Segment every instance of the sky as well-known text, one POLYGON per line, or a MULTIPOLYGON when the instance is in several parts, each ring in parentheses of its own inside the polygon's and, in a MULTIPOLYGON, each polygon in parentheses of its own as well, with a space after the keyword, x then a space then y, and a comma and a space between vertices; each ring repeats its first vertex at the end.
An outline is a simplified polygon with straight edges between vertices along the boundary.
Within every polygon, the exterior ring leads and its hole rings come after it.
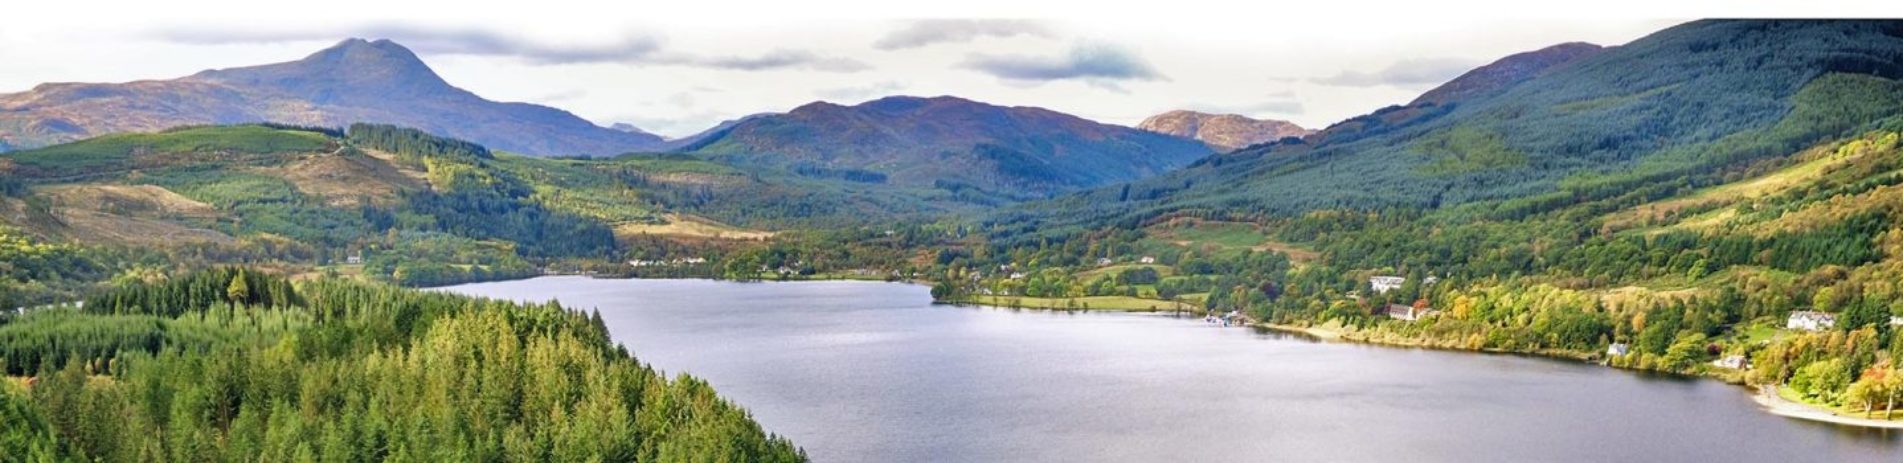
POLYGON ((202 70, 295 60, 348 37, 387 38, 410 47, 449 82, 493 100, 533 102, 568 110, 599 124, 626 123, 669 137, 687 136, 727 119, 790 109, 819 99, 848 105, 888 95, 952 95, 1000 105, 1041 107, 1126 126, 1166 110, 1189 109, 1288 120, 1312 129, 1409 99, 1467 70, 1504 56, 1566 42, 1618 45, 1692 18, 1717 16, 1903 16, 1903 8, 1884 1, 1594 1, 1556 7, 1497 0, 1283 2, 1182 0, 1159 2, 972 0, 926 5, 855 0, 655 2, 543 0, 507 3, 337 0, 286 7, 279 3, 225 0, 145 2, 76 1, 10 5, 0 28, 0 93, 22 91, 44 82, 113 82, 181 77, 202 70))

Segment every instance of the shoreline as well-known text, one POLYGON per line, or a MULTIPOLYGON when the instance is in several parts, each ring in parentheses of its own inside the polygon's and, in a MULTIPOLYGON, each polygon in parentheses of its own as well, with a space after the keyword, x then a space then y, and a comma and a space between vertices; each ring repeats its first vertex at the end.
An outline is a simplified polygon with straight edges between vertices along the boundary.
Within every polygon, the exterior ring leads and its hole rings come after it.
MULTIPOLYGON (((1491 349, 1466 349, 1442 347, 1420 343, 1410 343, 1376 340, 1346 335, 1340 331, 1310 326, 1258 323, 1251 326, 1277 331, 1305 335, 1326 341, 1380 346, 1468 352, 1473 353, 1518 355, 1547 358, 1558 360, 1573 360, 1608 368, 1644 374, 1664 374, 1719 381, 1740 386, 1750 390, 1749 386, 1724 377, 1708 374, 1690 374, 1637 370, 1615 367, 1591 360, 1591 356, 1561 351, 1518 351, 1491 349)), ((1789 400, 1777 395, 1775 387, 1760 386, 1749 393, 1761 411, 1777 416, 1838 425, 1871 429, 1903 429, 1903 420, 1881 420, 1844 415, 1822 407, 1789 400)))
POLYGON ((1849 426, 1878 429, 1903 429, 1903 420, 1881 420, 1842 415, 1830 410, 1813 405, 1792 401, 1778 395, 1776 386, 1761 386, 1752 395, 1754 401, 1759 405, 1761 410, 1774 415, 1803 420, 1849 426))

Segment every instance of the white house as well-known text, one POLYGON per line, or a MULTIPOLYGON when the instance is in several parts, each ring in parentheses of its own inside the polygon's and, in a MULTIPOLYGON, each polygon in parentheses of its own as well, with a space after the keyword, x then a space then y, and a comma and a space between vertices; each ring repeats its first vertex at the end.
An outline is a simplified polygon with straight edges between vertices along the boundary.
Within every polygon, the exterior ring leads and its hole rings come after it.
POLYGON ((1154 264, 1157 260, 1152 256, 1144 256, 1139 259, 1139 263, 1144 264, 1154 264))
POLYGON ((1385 313, 1390 318, 1407 321, 1414 321, 1436 312, 1430 308, 1416 308, 1410 305, 1394 304, 1389 304, 1383 308, 1385 313))
POLYGON ((1748 365, 1748 360, 1742 355, 1731 355, 1713 361, 1711 365, 1722 368, 1738 370, 1745 369, 1748 365))
POLYGON ((1889 320, 1888 324, 1892 326, 1903 326, 1903 316, 1892 316, 1889 320))
POLYGON ((1837 317, 1833 314, 1815 311, 1795 311, 1790 313, 1787 323, 1787 329, 1814 331, 1821 331, 1833 328, 1837 317))
POLYGON ((1625 343, 1612 343, 1607 350, 1607 356, 1621 356, 1629 354, 1629 345, 1625 343))
POLYGON ((1015 280, 1024 279, 1027 275, 1023 273, 1013 273, 1009 275, 1009 279, 1015 280))
POLYGON ((1100 258, 1096 261, 1098 266, 1106 266, 1111 265, 1114 261, 1109 258, 1100 258))
POLYGON ((1406 281, 1405 277, 1393 276, 1374 276, 1369 279, 1372 290, 1377 293, 1385 293, 1392 290, 1400 288, 1406 281))
POLYGON ((363 256, 362 251, 358 251, 346 257, 346 264, 354 265, 363 263, 363 256))

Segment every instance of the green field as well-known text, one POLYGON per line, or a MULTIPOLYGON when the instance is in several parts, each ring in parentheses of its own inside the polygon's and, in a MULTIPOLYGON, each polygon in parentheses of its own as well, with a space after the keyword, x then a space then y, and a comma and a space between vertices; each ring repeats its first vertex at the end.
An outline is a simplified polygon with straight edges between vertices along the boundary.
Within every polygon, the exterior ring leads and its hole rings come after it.
POLYGON ((55 177, 94 173, 100 170, 113 170, 131 167, 129 163, 135 153, 207 153, 230 154, 268 154, 292 152, 313 152, 325 149, 331 142, 325 135, 314 132, 273 128, 255 125, 237 125, 187 128, 158 133, 124 133, 107 135, 77 142, 6 154, 2 156, 45 177, 55 177))

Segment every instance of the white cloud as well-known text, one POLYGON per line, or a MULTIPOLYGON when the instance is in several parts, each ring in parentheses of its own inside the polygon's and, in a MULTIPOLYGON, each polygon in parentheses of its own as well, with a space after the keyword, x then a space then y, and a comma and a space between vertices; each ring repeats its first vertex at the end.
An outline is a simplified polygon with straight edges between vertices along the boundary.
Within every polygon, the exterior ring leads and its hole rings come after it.
POLYGON ((1159 80, 1165 77, 1149 63, 1126 48, 1104 44, 1081 44, 1072 47, 1066 54, 1049 56, 972 54, 959 66, 1007 80, 1033 82, 1064 80, 1084 80, 1115 89, 1114 81, 1133 80, 1159 80))
POLYGON ((893 31, 876 41, 872 46, 884 50, 894 50, 915 48, 942 43, 957 43, 970 42, 983 37, 1014 37, 1019 36, 1050 37, 1054 35, 1044 22, 1029 20, 974 19, 933 19, 912 21, 904 27, 893 31))
POLYGON ((1429 87, 1446 82, 1482 64, 1482 61, 1464 58, 1437 58, 1433 59, 1402 59, 1378 71, 1368 72, 1348 70, 1329 77, 1308 79, 1312 82, 1325 85, 1359 87, 1367 87, 1383 85, 1407 88, 1429 87))
POLYGON ((906 87, 903 83, 896 81, 883 81, 859 86, 839 87, 817 90, 815 94, 825 100, 840 103, 854 103, 872 98, 891 95, 906 87))

